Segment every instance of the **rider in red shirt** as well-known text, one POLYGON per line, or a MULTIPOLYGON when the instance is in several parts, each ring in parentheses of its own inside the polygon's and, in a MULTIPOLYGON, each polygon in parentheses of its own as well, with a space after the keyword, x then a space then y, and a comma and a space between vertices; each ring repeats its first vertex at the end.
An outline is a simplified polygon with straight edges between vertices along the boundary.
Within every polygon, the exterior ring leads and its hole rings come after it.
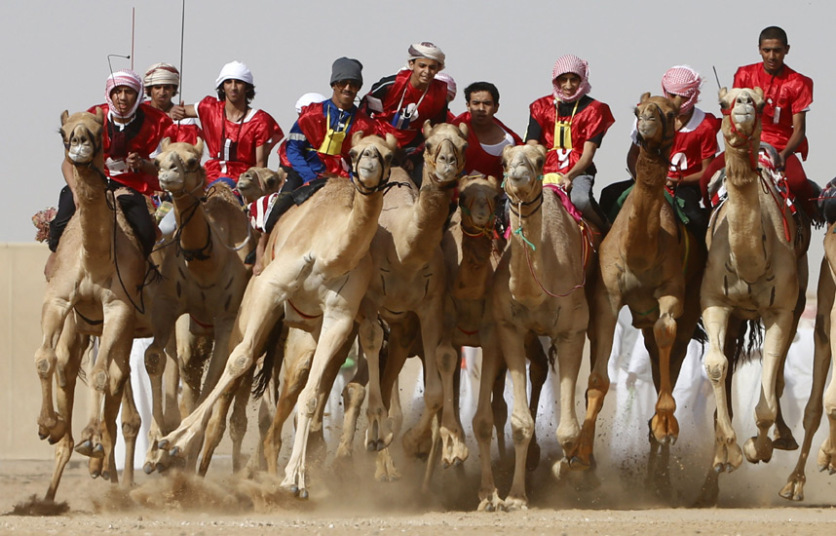
POLYGON ((588 63, 574 55, 565 55, 557 60, 553 69, 552 81, 554 88, 553 94, 538 99, 530 105, 530 118, 525 141, 536 140, 548 150, 543 174, 555 174, 558 181, 568 190, 572 202, 582 213, 584 217, 604 232, 609 229, 609 223, 592 195, 592 189, 596 172, 593 158, 607 131, 615 121, 608 105, 589 97, 588 63))

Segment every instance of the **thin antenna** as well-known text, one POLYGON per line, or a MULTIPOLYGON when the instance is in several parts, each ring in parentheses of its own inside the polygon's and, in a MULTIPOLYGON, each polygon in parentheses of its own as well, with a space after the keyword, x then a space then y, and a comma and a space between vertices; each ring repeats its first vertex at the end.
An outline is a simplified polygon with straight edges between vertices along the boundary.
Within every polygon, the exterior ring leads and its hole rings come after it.
POLYGON ((722 89, 718 74, 715 66, 712 66, 715 76, 716 81, 718 86, 718 89, 722 89))
POLYGON ((130 68, 133 72, 134 68, 134 55, 135 33, 135 7, 132 7, 131 44, 131 53, 129 57, 131 60, 130 68))
POLYGON ((114 57, 126 59, 129 59, 133 56, 129 55, 109 54, 108 53, 107 58, 108 64, 111 75, 111 78, 114 78, 114 75, 112 67, 111 60, 110 62, 111 57, 114 57))
POLYGON ((185 0, 182 0, 181 23, 181 30, 180 53, 180 63, 179 67, 180 71, 180 85, 178 91, 181 97, 181 105, 183 101, 183 67, 184 45, 184 37, 185 15, 185 0))

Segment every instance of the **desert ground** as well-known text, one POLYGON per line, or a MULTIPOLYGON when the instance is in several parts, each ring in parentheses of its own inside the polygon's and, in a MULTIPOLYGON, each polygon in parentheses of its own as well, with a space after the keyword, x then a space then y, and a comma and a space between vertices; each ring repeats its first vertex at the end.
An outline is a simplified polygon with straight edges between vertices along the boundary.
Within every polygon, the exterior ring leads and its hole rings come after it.
MULTIPOLYGON (((797 452, 776 451, 771 464, 745 465, 735 472, 721 475, 718 506, 710 508, 692 508, 711 459, 711 435, 699 441, 686 432, 672 449, 671 488, 663 495, 654 494, 645 483, 645 455, 625 455, 614 446, 611 401, 609 414, 603 414, 597 437, 597 466, 593 471, 574 473, 560 482, 552 476, 551 465, 562 456, 553 435, 551 416, 540 420, 539 438, 542 449, 540 465, 528 475, 529 510, 509 512, 477 512, 479 477, 478 452, 471 440, 471 455, 462 466, 436 470, 428 493, 420 491, 425 462, 405 459, 397 443, 392 452, 403 478, 385 483, 374 481, 374 454, 364 451, 359 433, 351 466, 333 466, 331 448, 310 449, 310 499, 301 501, 278 487, 281 477, 232 475, 230 456, 216 456, 205 479, 171 470, 163 475, 137 472, 135 485, 129 489, 89 478, 85 459, 74 454, 61 482, 56 505, 39 502, 48 485, 53 463, 44 456, 52 447, 43 442, 39 460, 0 460, 0 534, 22 534, 216 535, 294 534, 351 535, 437 535, 445 532, 457 534, 632 535, 709 534, 806 535, 833 534, 836 528, 836 477, 816 471, 815 460, 821 429, 808 466, 804 502, 792 503, 777 496, 797 458, 797 452)), ((510 460, 500 461, 494 441, 494 466, 499 493, 506 494, 511 480, 510 460)), ((293 425, 286 426, 280 468, 288 458, 293 425)), ((244 451, 252 452, 255 425, 251 423, 244 451)), ((35 434, 34 421, 30 430, 14 432, 35 434)), ((740 436, 747 437, 746 426, 741 426, 740 436)), ((743 423, 752 420, 747 411, 743 423)), ((331 425, 326 422, 326 433, 331 433, 331 425)))

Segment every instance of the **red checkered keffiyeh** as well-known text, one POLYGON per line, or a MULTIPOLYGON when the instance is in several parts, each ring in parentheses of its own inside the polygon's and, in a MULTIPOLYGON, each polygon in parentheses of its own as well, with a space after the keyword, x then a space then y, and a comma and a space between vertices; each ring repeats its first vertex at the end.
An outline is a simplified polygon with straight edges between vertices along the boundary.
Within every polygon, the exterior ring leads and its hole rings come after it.
POLYGON ((574 102, 589 93, 591 89, 588 79, 589 75, 588 63, 580 58, 576 56, 569 54, 560 57, 553 66, 552 77, 555 97, 562 102, 574 102), (576 92, 572 95, 564 95, 562 91, 555 82, 558 77, 567 73, 573 73, 577 75, 581 78, 581 82, 576 92))
POLYGON ((696 71, 687 65, 671 67, 664 75, 662 79, 662 88, 663 92, 673 95, 678 95, 688 99, 681 106, 679 111, 680 115, 684 115, 690 112, 694 107, 699 98, 702 79, 696 71))

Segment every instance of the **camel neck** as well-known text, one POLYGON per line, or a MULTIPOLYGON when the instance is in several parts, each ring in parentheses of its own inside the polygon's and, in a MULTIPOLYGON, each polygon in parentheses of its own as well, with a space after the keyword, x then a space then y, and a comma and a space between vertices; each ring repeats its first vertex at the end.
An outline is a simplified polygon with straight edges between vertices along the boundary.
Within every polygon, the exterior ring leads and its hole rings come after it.
POLYGON ((642 147, 636 165, 636 182, 628 204, 627 230, 625 237, 627 244, 625 248, 628 264, 635 272, 651 267, 658 256, 658 244, 661 225, 661 212, 663 208, 665 185, 667 178, 669 149, 658 154, 651 154, 642 147))

